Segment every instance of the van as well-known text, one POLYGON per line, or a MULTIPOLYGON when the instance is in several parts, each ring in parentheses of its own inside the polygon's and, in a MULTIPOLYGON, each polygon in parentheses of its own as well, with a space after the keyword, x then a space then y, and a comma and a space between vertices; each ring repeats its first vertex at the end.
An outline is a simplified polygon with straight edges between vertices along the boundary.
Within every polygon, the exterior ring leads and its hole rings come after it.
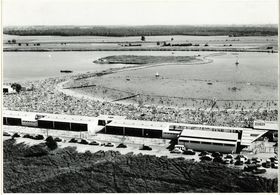
POLYGON ((175 150, 175 148, 180 149, 180 150, 185 151, 185 146, 183 145, 175 145, 174 148, 175 150))

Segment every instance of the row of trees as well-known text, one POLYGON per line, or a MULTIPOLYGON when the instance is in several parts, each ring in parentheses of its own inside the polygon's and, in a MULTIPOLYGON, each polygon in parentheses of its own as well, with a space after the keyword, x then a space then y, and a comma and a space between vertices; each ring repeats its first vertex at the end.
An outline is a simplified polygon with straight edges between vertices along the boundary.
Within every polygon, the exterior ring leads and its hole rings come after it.
POLYGON ((69 27, 65 26, 46 26, 42 27, 38 26, 17 28, 13 27, 5 27, 3 31, 5 34, 20 35, 49 35, 72 36, 133 36, 139 36, 172 35, 199 35, 203 36, 218 35, 223 35, 232 37, 243 36, 267 36, 278 35, 278 30, 277 26, 175 26, 159 25, 157 26, 121 26, 117 27, 103 26, 90 26, 82 28, 78 26, 73 26, 69 27))

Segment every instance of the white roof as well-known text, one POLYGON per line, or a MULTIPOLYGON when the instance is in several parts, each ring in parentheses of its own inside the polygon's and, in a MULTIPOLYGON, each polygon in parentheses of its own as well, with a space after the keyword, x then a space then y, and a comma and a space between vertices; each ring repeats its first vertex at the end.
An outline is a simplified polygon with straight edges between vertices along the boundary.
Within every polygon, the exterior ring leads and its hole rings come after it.
POLYGON ((114 120, 112 119, 118 120, 122 120, 126 119, 126 116, 111 115, 100 115, 99 114, 98 119, 111 120, 109 119, 114 120))
POLYGON ((234 141, 236 142, 232 141, 225 141, 217 140, 207 139, 203 139, 191 138, 179 137, 179 141, 192 141, 207 142, 217 143, 224 144, 234 144, 234 145, 238 142, 234 141))
POLYGON ((258 120, 254 121, 253 125, 254 129, 258 129, 273 130, 279 130, 279 125, 277 121, 269 121, 258 120))
POLYGON ((27 112, 17 111, 3 110, 3 117, 13 117, 17 118, 15 117, 26 118, 34 118, 35 120, 35 115, 38 113, 32 112, 27 112))
POLYGON ((84 122, 89 122, 96 121, 97 119, 96 117, 92 117, 75 115, 56 114, 42 113, 28 112, 16 111, 4 110, 3 112, 3 116, 6 117, 20 117, 24 119, 25 120, 30 120, 31 118, 35 119, 35 116, 38 115, 42 115, 45 117, 38 119, 41 120, 49 120, 65 122, 79 122, 77 123, 84 122))
POLYGON ((200 138, 217 139, 224 139, 221 141, 226 140, 237 140, 238 138, 238 133, 234 133, 220 132, 211 131, 195 130, 191 130, 185 129, 187 130, 183 130, 180 136, 181 137, 185 137, 185 136, 197 138, 199 139, 200 138))
POLYGON ((186 127, 199 127, 203 128, 216 129, 233 130, 243 130, 248 128, 231 127, 223 126, 212 126, 208 125, 194 124, 177 123, 170 123, 169 122, 170 126, 176 125, 174 126, 178 126, 185 127, 187 130, 188 128, 186 127))
POLYGON ((113 120, 112 122, 107 125, 108 126, 125 127, 138 128, 149 129, 153 129, 157 130, 159 129, 164 131, 168 131, 169 129, 169 124, 164 122, 147 121, 139 120, 113 120))

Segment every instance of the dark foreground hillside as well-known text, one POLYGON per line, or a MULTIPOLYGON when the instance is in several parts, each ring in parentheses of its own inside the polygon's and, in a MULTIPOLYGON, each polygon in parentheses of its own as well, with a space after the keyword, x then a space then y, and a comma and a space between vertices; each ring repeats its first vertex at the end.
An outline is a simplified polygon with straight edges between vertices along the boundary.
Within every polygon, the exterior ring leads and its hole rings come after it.
POLYGON ((89 152, 83 153, 78 153, 72 148, 59 149, 49 152, 46 148, 44 144, 37 146, 28 147, 23 144, 14 145, 14 140, 9 139, 4 142, 4 192, 54 192, 141 192, 277 192, 277 179, 268 179, 260 177, 250 176, 239 170, 232 169, 215 163, 201 163, 180 159, 168 159, 164 157, 159 158, 154 156, 129 154, 125 155, 112 151, 106 152, 100 151, 93 154, 89 152))

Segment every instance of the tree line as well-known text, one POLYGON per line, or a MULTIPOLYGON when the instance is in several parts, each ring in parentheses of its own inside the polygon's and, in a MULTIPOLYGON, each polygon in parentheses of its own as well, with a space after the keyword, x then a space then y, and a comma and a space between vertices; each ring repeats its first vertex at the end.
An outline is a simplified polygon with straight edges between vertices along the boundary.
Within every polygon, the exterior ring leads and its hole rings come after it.
POLYGON ((177 26, 160 25, 156 26, 89 26, 85 27, 69 26, 46 26, 12 27, 4 27, 3 31, 4 34, 17 35, 28 36, 26 35, 39 36, 45 35, 62 36, 145 36, 168 35, 196 35, 205 36, 224 35, 232 37, 245 36, 269 36, 278 35, 278 31, 277 27, 271 26, 177 26))

